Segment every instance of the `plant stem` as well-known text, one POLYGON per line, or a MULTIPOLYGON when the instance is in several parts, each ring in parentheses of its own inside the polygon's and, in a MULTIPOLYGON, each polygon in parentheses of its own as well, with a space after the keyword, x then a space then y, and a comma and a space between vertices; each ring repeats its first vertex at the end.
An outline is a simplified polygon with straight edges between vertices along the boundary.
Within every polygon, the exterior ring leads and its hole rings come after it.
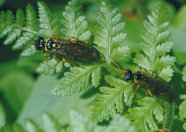
POLYGON ((173 115, 174 117, 175 107, 175 103, 173 102, 169 103, 167 100, 165 103, 165 118, 163 126, 163 128, 169 129, 171 131, 173 123, 174 118, 173 115))

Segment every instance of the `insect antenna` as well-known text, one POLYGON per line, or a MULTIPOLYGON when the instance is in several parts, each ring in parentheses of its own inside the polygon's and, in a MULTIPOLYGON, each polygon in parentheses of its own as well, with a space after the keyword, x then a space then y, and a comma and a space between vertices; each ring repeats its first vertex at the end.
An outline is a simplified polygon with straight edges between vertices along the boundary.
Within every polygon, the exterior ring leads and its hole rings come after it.
POLYGON ((113 58, 110 56, 110 58, 113 63, 117 68, 116 69, 120 71, 120 72, 124 74, 125 73, 124 70, 121 69, 119 65, 115 62, 113 58))
POLYGON ((26 38, 27 37, 34 41, 35 42, 37 41, 35 40, 29 36, 25 31, 24 34, 25 36, 26 34, 26 38))

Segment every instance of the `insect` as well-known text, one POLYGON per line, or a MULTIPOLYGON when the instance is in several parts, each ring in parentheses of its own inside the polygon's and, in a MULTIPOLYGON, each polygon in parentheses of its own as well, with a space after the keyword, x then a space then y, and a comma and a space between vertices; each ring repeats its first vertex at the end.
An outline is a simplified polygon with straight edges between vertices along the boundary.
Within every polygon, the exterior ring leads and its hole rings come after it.
POLYGON ((131 90, 132 90, 134 85, 137 84, 134 95, 136 94, 139 87, 145 88, 147 92, 157 103, 160 107, 161 109, 162 107, 158 101, 153 95, 152 93, 153 93, 160 96, 164 98, 170 102, 172 102, 175 96, 174 92, 172 91, 171 90, 170 86, 166 81, 159 77, 158 76, 154 77, 149 75, 149 73, 145 73, 140 71, 137 71, 133 73, 131 70, 127 69, 125 71, 120 68, 112 58, 112 60, 117 69, 122 72, 122 76, 119 78, 122 78, 127 81, 133 81, 133 82, 130 86, 131 90))
POLYGON ((95 61, 99 59, 99 53, 96 48, 95 48, 87 43, 83 41, 76 39, 76 41, 71 41, 72 36, 67 40, 66 41, 57 39, 52 37, 45 41, 46 40, 42 37, 38 37, 35 44, 36 50, 44 50, 45 54, 45 55, 49 53, 50 53, 55 56, 62 56, 63 58, 67 57, 73 60, 84 62, 88 62, 95 61))

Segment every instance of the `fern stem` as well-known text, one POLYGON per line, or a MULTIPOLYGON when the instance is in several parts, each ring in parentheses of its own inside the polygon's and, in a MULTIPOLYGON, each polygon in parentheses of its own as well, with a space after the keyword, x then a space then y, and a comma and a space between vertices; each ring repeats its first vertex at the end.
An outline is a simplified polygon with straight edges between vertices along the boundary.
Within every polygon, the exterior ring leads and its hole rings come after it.
POLYGON ((109 13, 109 29, 108 33, 109 31, 108 38, 108 45, 107 50, 108 48, 107 53, 107 60, 106 58, 107 63, 110 63, 111 49, 111 37, 112 33, 111 35, 112 29, 112 25, 111 24, 112 22, 111 17, 111 13, 109 13))
POLYGON ((39 36, 40 35, 39 32, 38 32, 31 30, 28 28, 23 27, 22 29, 24 30, 22 31, 26 31, 31 33, 36 34, 39 36))
POLYGON ((175 103, 173 102, 174 103, 169 103, 167 100, 165 103, 165 118, 163 126, 163 128, 169 129, 171 131, 173 123, 174 117, 173 118, 175 109, 175 103))
POLYGON ((35 34, 39 36, 40 35, 39 32, 37 32, 25 27, 21 27, 20 25, 13 24, 13 26, 14 26, 21 29, 23 31, 29 32, 33 34, 35 34))

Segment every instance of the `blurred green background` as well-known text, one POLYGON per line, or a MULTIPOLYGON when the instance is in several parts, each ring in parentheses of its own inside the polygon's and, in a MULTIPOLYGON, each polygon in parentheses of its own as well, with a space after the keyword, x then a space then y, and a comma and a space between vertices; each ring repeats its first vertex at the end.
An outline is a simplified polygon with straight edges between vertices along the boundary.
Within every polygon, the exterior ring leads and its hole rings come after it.
MULTIPOLYGON (((10 46, 4 46, 3 43, 4 39, 0 39, 0 128, 5 122, 11 124, 16 121, 23 123, 26 118, 30 118, 36 121, 36 122, 40 122, 40 117, 41 113, 46 112, 50 113, 62 123, 67 123, 69 118, 67 113, 71 109, 75 109, 83 113, 88 114, 87 105, 93 99, 89 98, 83 98, 78 95, 70 97, 54 97, 51 93, 53 87, 58 81, 55 77, 47 76, 40 76, 35 72, 35 68, 39 65, 43 58, 37 57, 19 57, 20 51, 13 51, 10 46)), ((126 45, 130 47, 133 52, 137 52, 140 50, 139 45, 141 41, 140 34, 143 30, 143 22, 146 18, 147 14, 152 10, 155 4, 159 0, 106 0, 112 8, 119 8, 120 13, 123 15, 123 20, 126 24, 125 27, 125 32, 127 33, 127 37, 125 41, 126 45)), ((177 57, 176 70, 181 74, 181 70, 186 62, 186 0, 168 0, 164 1, 167 5, 170 12, 170 20, 171 24, 170 29, 172 33, 170 40, 174 42, 175 45, 171 54, 177 57)), ((94 0, 82 0, 83 6, 83 10, 86 16, 92 34, 94 34, 94 27, 98 13, 99 6, 98 1, 94 0)), ((34 0, 0 0, 0 11, 5 10, 3 11, 11 10, 15 13, 18 8, 25 10, 27 3, 34 5, 35 9, 37 9, 37 2, 34 0)), ((68 0, 44 0, 47 4, 54 14, 64 11, 64 9, 68 2, 68 0)))

